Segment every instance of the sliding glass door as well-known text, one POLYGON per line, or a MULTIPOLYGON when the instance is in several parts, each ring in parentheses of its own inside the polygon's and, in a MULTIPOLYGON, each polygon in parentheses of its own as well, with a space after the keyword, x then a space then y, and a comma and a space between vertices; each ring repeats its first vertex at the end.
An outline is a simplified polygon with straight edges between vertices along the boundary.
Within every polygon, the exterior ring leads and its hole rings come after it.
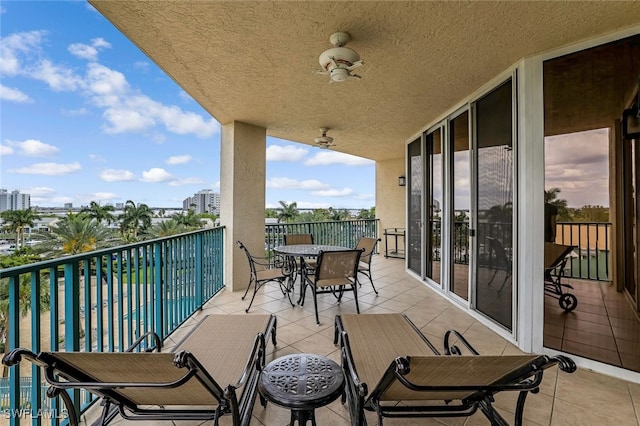
POLYGON ((475 102, 475 156, 476 166, 475 186, 477 219, 475 223, 477 228, 475 274, 475 308, 479 311, 511 330, 512 326, 513 260, 513 198, 514 179, 513 150, 512 81, 511 79, 475 102))
POLYGON ((470 171, 471 163, 469 136, 469 110, 464 111, 449 121, 449 149, 451 161, 451 195, 452 205, 449 210, 451 221, 451 262, 450 266, 451 274, 450 287, 451 291, 465 300, 468 300, 469 288, 469 263, 471 258, 470 229, 471 199, 471 175, 470 171))
POLYGON ((425 255, 426 259, 425 268, 425 276, 436 283, 441 284, 442 238, 443 179, 442 178, 443 170, 442 131, 439 126, 438 128, 426 134, 425 141, 425 155, 426 159, 425 164, 425 183, 426 189, 425 200, 426 204, 425 208, 428 225, 426 229, 425 241, 426 245, 425 255))
POLYGON ((422 246, 423 242, 422 233, 422 222, 423 184, 424 174, 421 138, 419 138, 408 145, 408 164, 407 164, 409 180, 407 188, 408 216, 407 243, 408 269, 418 274, 422 279, 422 246))

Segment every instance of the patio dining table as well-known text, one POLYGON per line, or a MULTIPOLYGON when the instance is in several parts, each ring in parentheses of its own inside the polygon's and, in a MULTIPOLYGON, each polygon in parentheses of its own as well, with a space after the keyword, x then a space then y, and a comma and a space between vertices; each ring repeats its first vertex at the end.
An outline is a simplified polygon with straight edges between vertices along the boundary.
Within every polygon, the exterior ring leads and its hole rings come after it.
MULTIPOLYGON (((274 252, 291 258, 298 257, 300 261, 299 264, 301 269, 303 268, 304 262, 304 258, 315 258, 319 256, 320 252, 329 251, 337 251, 350 250, 353 248, 341 246, 317 244, 300 244, 296 245, 287 245, 277 246, 273 248, 274 252)), ((297 303, 300 304, 304 301, 304 283, 302 279, 300 281, 300 294, 297 303)), ((292 289, 296 276, 291 277, 292 282, 289 288, 292 289)))

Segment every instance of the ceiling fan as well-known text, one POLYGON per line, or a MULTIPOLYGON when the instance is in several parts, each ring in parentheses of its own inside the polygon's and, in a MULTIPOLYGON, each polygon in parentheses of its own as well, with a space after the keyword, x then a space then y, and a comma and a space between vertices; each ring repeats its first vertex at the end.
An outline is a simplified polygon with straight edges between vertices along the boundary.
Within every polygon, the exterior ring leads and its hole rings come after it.
POLYGON ((316 74, 330 75, 330 82, 341 82, 345 81, 349 78, 355 78, 360 79, 360 75, 352 74, 351 71, 363 65, 363 61, 360 59, 360 55, 355 51, 344 46, 350 41, 350 35, 345 32, 336 32, 330 36, 330 42, 334 47, 322 52, 319 57, 319 63, 323 70, 315 71, 316 74))
POLYGON ((328 128, 320 128, 321 134, 321 136, 317 137, 314 139, 316 146, 322 149, 329 149, 332 145, 333 147, 333 138, 327 135, 328 128))

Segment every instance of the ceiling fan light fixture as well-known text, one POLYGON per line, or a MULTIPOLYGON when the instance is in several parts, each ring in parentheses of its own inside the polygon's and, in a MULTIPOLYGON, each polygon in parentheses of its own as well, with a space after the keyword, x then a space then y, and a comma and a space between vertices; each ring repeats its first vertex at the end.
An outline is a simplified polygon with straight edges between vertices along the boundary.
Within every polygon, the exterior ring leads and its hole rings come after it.
POLYGON ((349 34, 345 32, 338 32, 331 35, 330 40, 334 47, 328 49, 321 53, 318 60, 322 70, 316 72, 320 74, 330 75, 330 82, 340 82, 345 81, 350 77, 360 78, 361 77, 350 72, 363 65, 360 55, 354 50, 343 46, 350 40, 349 34))
POLYGON ((329 129, 327 128, 322 128, 320 129, 321 133, 321 136, 315 138, 314 141, 317 147, 321 148, 322 149, 326 149, 330 148, 333 143, 333 138, 329 136, 325 135, 329 129))

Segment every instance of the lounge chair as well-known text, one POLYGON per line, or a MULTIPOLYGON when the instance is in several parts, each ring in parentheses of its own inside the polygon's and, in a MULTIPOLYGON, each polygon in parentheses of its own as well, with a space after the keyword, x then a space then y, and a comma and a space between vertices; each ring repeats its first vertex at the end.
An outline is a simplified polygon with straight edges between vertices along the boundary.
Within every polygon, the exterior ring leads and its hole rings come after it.
POLYGON ((1 360, 7 366, 15 365, 25 358, 43 368, 46 380, 51 386, 47 393, 50 397, 61 396, 69 415, 69 423, 77 426, 79 418, 67 389, 84 389, 103 399, 102 417, 95 424, 106 425, 120 413, 123 418, 131 420, 213 420, 216 426, 221 415, 230 415, 234 426, 249 424, 256 394, 259 372, 265 363, 266 343, 270 337, 275 346, 276 318, 272 315, 208 315, 170 352, 152 352, 161 348, 161 343, 155 332, 142 336, 127 352, 42 352, 36 354, 26 349, 14 349, 1 360), (155 346, 148 351, 140 352, 142 342, 155 346))
POLYGON ((566 265, 570 258, 569 255, 575 248, 575 246, 564 245, 545 242, 544 261, 545 270, 544 275, 544 285, 545 293, 557 299, 560 307, 567 312, 575 310, 578 304, 577 297, 565 289, 574 289, 571 285, 562 282, 566 265))
POLYGON ((470 416, 480 409, 493 425, 508 425, 507 421, 495 410, 492 404, 495 393, 506 391, 520 392, 515 409, 515 425, 521 425, 527 392, 537 392, 545 369, 557 363, 564 372, 575 372, 575 365, 572 360, 564 356, 522 355, 480 356, 460 334, 452 330, 446 333, 444 342, 445 350, 443 356, 404 314, 345 314, 336 316, 335 329, 335 343, 340 342, 342 365, 346 375, 345 398, 348 402, 352 426, 366 425, 364 410, 375 411, 381 426, 385 417, 461 417, 470 416), (462 350, 451 343, 460 343, 470 355, 460 355, 462 350))

